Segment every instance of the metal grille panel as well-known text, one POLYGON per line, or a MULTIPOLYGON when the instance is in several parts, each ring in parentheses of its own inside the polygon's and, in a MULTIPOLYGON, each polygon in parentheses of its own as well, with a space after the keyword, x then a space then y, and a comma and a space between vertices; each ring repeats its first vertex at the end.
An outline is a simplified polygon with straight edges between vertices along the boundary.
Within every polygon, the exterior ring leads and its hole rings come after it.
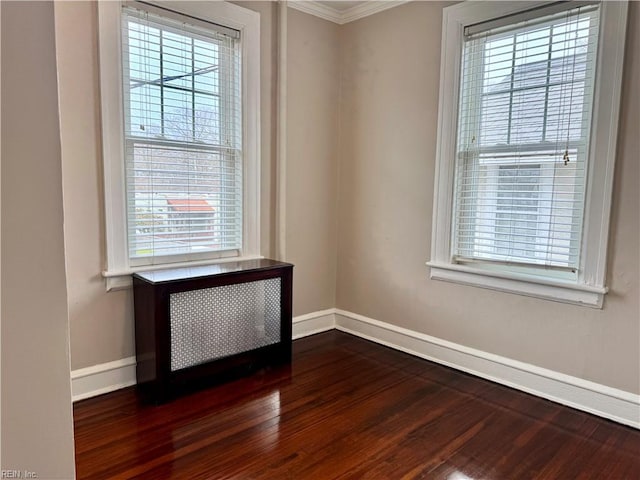
POLYGON ((217 359, 280 342, 281 334, 281 278, 274 278, 264 280, 170 294, 171 372, 217 359))

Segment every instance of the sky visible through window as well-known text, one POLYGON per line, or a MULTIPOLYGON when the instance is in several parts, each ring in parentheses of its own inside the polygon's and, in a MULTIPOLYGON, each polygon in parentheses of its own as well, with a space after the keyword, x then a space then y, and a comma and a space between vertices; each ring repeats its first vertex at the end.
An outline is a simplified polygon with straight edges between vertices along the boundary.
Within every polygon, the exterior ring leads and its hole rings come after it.
POLYGON ((220 144, 220 81, 219 77, 220 51, 217 43, 194 38, 129 20, 128 25, 129 47, 128 55, 130 80, 130 123, 127 130, 130 135, 149 137, 158 136, 183 141, 203 142, 209 144, 220 144))

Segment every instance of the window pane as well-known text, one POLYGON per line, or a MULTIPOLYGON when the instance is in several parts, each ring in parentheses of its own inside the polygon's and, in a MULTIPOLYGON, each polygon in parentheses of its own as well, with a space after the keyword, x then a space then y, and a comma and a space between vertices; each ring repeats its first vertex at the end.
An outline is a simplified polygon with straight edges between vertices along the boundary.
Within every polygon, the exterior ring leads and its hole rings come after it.
POLYGON ((162 54, 163 84, 167 86, 180 87, 187 89, 192 89, 193 75, 192 52, 191 39, 185 36, 163 31, 162 34, 162 54))
POLYGON ((195 149, 191 150, 140 143, 129 144, 127 155, 130 160, 127 170, 129 189, 128 207, 129 211, 129 244, 131 257, 172 255, 214 250, 239 248, 241 231, 236 223, 241 216, 241 185, 234 180, 233 163, 229 164, 224 155, 219 152, 195 149))
POLYGON ((497 192, 496 237, 496 249, 497 253, 514 257, 536 257, 535 244, 531 242, 531 238, 537 236, 540 178, 540 165, 518 166, 499 166, 499 179, 497 192))
POLYGON ((129 71, 131 80, 139 80, 152 81, 160 78, 160 30, 151 26, 130 22, 128 26, 129 71))
POLYGON ((195 77, 195 89, 202 92, 214 94, 219 94, 219 50, 218 45, 204 42, 200 40, 194 40, 194 64, 197 74, 195 77))
POLYGON ((123 63, 126 127, 125 148, 129 254, 131 258, 149 258, 240 249, 242 244, 242 164, 241 140, 231 145, 222 145, 222 138, 241 139, 240 78, 236 67, 240 62, 236 40, 214 31, 206 32, 191 30, 181 23, 129 8, 123 8, 123 63), (220 78, 225 78, 225 88, 221 88, 220 78))
POLYGON ((175 90, 170 88, 163 88, 164 130, 164 137, 187 142, 193 139, 193 119, 192 115, 193 111, 192 97, 191 93, 179 90, 175 90))
POLYGON ((543 128, 545 121, 545 101, 547 92, 547 88, 534 88, 515 92, 511 95, 511 119, 509 143, 514 144, 521 144, 532 143, 541 141, 544 133, 543 128))
POLYGON ((584 193, 598 29, 598 7, 590 6, 507 28, 470 37, 465 41, 458 136, 453 256, 459 260, 471 259, 578 268, 584 206, 584 193))
POLYGON ((131 81, 129 93, 129 113, 126 131, 129 135, 144 136, 142 137, 161 135, 162 131, 162 109, 160 100, 161 96, 161 90, 159 86, 151 85, 139 82, 131 81))
POLYGON ((211 95, 196 94, 194 98, 195 102, 195 140, 213 144, 221 144, 220 133, 221 126, 220 120, 219 97, 211 95))
POLYGON ((482 128, 480 130, 480 145, 495 145, 508 143, 509 133, 509 117, 508 113, 511 99, 510 93, 501 93, 484 96, 482 100, 481 115, 482 128))

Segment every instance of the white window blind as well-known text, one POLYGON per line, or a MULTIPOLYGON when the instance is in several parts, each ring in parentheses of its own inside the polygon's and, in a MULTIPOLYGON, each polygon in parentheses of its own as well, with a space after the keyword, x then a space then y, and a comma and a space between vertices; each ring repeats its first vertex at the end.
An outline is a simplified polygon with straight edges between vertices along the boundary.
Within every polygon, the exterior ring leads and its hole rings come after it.
POLYGON ((196 259, 212 252, 237 254, 242 246, 243 224, 242 118, 240 41, 238 32, 211 24, 210 28, 202 22, 174 19, 170 12, 166 15, 125 6, 122 11, 122 41, 125 167, 128 251, 132 264, 163 263, 176 256, 178 260, 196 259))
POLYGON ((514 19, 514 24, 502 18, 498 25, 475 25, 465 32, 457 138, 452 255, 455 262, 486 262, 550 268, 576 272, 579 268, 589 148, 590 129, 599 25, 599 5, 587 5, 551 14, 537 13, 514 19))

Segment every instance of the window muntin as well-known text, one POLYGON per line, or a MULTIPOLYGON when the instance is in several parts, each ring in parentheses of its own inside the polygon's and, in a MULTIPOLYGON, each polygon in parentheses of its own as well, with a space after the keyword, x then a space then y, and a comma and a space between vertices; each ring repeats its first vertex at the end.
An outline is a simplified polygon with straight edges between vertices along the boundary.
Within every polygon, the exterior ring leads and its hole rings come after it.
POLYGON ((242 112, 240 74, 240 43, 238 38, 131 8, 123 8, 122 15, 124 134, 128 255, 132 265, 204 258, 211 254, 238 254, 243 244, 243 191, 242 112))
POLYGON ((462 263, 474 261, 549 267, 576 273, 579 267, 587 169, 599 17, 598 5, 571 10, 520 24, 468 35, 464 43, 456 159, 452 255, 455 262, 462 263), (538 189, 535 211, 524 211, 522 202, 532 188, 538 189), (504 167, 512 168, 511 196, 504 195, 504 167), (536 167, 538 174, 531 175, 536 167))

